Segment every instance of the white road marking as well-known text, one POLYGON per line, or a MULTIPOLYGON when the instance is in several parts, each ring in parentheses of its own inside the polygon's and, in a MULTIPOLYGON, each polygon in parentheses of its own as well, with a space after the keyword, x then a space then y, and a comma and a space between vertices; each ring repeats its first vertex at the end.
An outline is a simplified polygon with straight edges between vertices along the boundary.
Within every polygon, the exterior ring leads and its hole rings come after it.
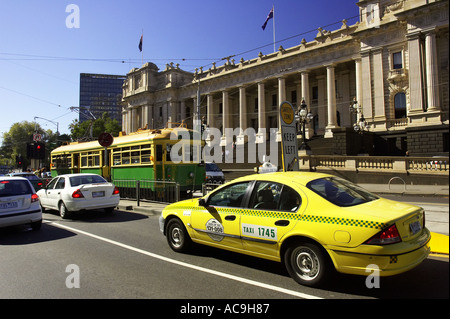
POLYGON ((271 285, 240 277, 201 267, 169 258, 153 253, 103 237, 55 222, 45 220, 44 222, 51 225, 77 233, 97 239, 123 248, 157 259, 174 264, 206 273, 241 282, 247 284, 256 286, 305 299, 322 299, 322 298, 315 296, 291 290, 271 285))

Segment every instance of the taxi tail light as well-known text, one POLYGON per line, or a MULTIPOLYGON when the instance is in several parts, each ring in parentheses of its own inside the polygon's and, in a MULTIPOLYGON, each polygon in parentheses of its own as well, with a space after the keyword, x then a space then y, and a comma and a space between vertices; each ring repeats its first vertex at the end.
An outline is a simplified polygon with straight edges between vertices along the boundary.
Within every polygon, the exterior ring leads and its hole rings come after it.
POLYGON ((113 191, 112 195, 116 195, 119 194, 119 190, 117 186, 116 185, 113 191))
POLYGON ((35 202, 39 200, 39 196, 38 195, 34 193, 33 195, 32 193, 31 199, 31 203, 35 202))
POLYGON ((84 196, 80 190, 81 189, 77 189, 77 190, 73 192, 72 197, 75 198, 84 198, 84 196))
POLYGON ((401 242, 401 238, 399 233, 395 224, 386 229, 381 231, 374 236, 366 242, 366 244, 377 245, 386 245, 401 242))

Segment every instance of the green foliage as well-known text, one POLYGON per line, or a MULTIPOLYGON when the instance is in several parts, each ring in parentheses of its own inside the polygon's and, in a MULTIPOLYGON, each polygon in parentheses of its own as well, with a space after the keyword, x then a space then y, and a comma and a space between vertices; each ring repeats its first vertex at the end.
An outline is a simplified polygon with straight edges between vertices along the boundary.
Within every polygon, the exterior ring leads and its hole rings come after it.
POLYGON ((102 117, 95 120, 90 120, 80 123, 77 119, 72 122, 69 127, 71 132, 71 137, 73 141, 82 140, 96 140, 100 134, 106 132, 111 134, 116 137, 122 129, 117 120, 111 119, 105 111, 102 116, 102 117), (92 126, 92 137, 91 134, 91 124, 92 126))

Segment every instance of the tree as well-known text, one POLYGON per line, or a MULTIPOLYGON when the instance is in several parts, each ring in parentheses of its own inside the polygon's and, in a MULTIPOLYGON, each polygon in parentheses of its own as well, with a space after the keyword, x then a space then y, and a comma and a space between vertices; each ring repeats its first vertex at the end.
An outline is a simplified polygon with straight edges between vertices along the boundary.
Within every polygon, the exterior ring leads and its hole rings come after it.
POLYGON ((118 121, 109 117, 108 113, 104 112, 102 115, 102 117, 95 120, 90 120, 82 122, 81 123, 76 119, 70 124, 69 128, 71 132, 71 138, 73 141, 82 140, 96 140, 100 134, 106 132, 112 134, 113 136, 117 136, 121 130, 121 126, 119 125, 118 121), (91 125, 92 127, 92 137, 91 134, 91 125))
POLYGON ((32 122, 25 121, 13 124, 8 132, 3 133, 3 141, 0 149, 0 153, 2 157, 2 165, 10 165, 14 164, 16 160, 16 156, 22 156, 23 162, 23 167, 27 167, 30 163, 26 156, 27 154, 27 144, 32 143, 33 141, 33 134, 36 133, 40 134, 44 143, 45 143, 51 138, 53 138, 53 134, 51 130, 45 131, 41 128, 39 124, 32 122))

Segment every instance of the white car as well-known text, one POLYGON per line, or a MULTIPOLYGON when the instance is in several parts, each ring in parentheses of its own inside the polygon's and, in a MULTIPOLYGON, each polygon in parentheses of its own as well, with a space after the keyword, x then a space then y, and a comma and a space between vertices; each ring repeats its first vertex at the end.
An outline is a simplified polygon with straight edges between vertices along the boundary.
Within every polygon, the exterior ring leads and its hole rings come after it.
POLYGON ((37 192, 43 210, 48 209, 53 209, 58 210, 61 218, 67 218, 71 212, 90 210, 105 209, 106 212, 111 212, 118 206, 120 199, 119 190, 114 184, 107 181, 101 176, 96 174, 78 173, 80 174, 70 174, 60 175, 52 179, 48 185, 37 192))
POLYGON ((39 199, 32 185, 28 179, 21 177, 12 177, 2 176, 0 179, 0 227, 5 227, 26 224, 30 224, 33 230, 38 230, 41 228, 42 220, 42 211, 39 203, 39 199))

